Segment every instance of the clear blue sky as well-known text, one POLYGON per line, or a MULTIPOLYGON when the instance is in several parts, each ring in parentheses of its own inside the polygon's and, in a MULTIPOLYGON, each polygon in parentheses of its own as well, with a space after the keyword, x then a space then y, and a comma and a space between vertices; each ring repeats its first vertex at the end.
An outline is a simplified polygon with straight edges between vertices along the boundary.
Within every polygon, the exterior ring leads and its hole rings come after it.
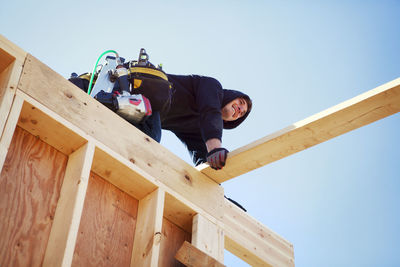
MULTIPOLYGON (((67 78, 73 70, 78 73, 90 71, 98 56, 105 50, 114 49, 128 59, 136 58, 140 47, 146 48, 153 63, 163 63, 166 72, 180 74, 199 74, 216 77, 226 88, 242 90, 250 95, 254 102, 253 112, 241 127, 224 133, 223 145, 231 151, 400 76, 400 1, 237 1, 150 1, 76 1, 5 1, 0 8, 0 28, 2 34, 67 78)), ((248 209, 248 213, 294 244, 296 267, 340 266, 400 266, 400 113, 301 152, 224 183, 225 193, 248 209)), ((174 136, 164 131, 162 144, 190 163, 186 150, 174 136)), ((248 266, 227 253, 225 262, 227 266, 248 266)))

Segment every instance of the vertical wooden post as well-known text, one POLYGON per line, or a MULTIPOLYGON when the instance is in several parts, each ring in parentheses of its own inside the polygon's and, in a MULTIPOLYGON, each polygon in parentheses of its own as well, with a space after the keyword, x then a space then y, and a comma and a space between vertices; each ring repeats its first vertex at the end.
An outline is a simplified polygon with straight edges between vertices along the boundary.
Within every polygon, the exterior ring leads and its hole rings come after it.
POLYGON ((0 172, 1 172, 11 141, 17 124, 22 107, 24 100, 20 97, 16 96, 10 111, 5 127, 3 134, 0 139, 0 172))
POLYGON ((72 261, 74 250, 86 193, 95 147, 90 141, 69 156, 65 175, 54 219, 44 259, 43 266, 70 266, 72 261))
POLYGON ((192 245, 193 245, 217 260, 223 263, 224 257, 224 234, 223 230, 217 225, 210 221, 206 218, 200 214, 196 214, 193 219, 192 236, 192 245))
POLYGON ((138 214, 132 255, 131 266, 158 266, 159 255, 161 239, 165 193, 162 189, 159 188, 139 201, 138 214))

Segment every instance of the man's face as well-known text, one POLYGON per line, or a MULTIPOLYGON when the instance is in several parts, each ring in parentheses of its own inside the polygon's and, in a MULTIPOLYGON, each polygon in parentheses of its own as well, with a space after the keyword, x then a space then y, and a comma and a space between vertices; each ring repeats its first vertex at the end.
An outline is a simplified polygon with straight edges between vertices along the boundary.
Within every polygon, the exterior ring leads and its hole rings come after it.
POLYGON ((235 99, 224 106, 221 111, 222 113, 222 119, 225 121, 233 121, 238 119, 242 117, 246 114, 248 108, 247 103, 243 98, 237 98, 235 99))

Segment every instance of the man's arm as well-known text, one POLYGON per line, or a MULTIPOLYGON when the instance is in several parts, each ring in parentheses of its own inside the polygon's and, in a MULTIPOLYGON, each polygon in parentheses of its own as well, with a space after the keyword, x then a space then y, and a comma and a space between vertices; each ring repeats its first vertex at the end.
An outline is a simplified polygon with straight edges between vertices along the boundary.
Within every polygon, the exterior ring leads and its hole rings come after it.
POLYGON ((229 151, 226 149, 221 147, 221 141, 217 138, 213 138, 206 141, 206 145, 208 153, 207 154, 207 161, 210 165, 210 167, 216 170, 222 169, 225 165, 226 161, 229 151))
POLYGON ((209 152, 216 148, 220 148, 221 146, 221 141, 217 138, 213 138, 206 141, 207 152, 209 152))

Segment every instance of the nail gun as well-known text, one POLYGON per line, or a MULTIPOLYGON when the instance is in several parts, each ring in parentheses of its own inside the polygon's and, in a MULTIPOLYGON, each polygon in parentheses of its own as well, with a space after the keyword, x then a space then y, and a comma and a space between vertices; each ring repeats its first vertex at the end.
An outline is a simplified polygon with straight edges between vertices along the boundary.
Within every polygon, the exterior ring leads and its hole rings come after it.
MULTIPOLYGON (((152 110, 150 102, 148 98, 141 94, 132 94, 132 88, 130 80, 130 72, 126 67, 122 59, 116 53, 116 57, 107 56, 105 64, 101 68, 97 76, 96 82, 90 95, 106 106, 131 123, 138 123, 143 122, 146 118, 152 114, 152 110), (116 91, 115 88, 119 88, 116 91), (118 83, 116 87, 116 82, 118 83)), ((127 65, 144 66, 152 65, 149 61, 145 49, 141 48, 138 61, 131 62, 127 65)))

